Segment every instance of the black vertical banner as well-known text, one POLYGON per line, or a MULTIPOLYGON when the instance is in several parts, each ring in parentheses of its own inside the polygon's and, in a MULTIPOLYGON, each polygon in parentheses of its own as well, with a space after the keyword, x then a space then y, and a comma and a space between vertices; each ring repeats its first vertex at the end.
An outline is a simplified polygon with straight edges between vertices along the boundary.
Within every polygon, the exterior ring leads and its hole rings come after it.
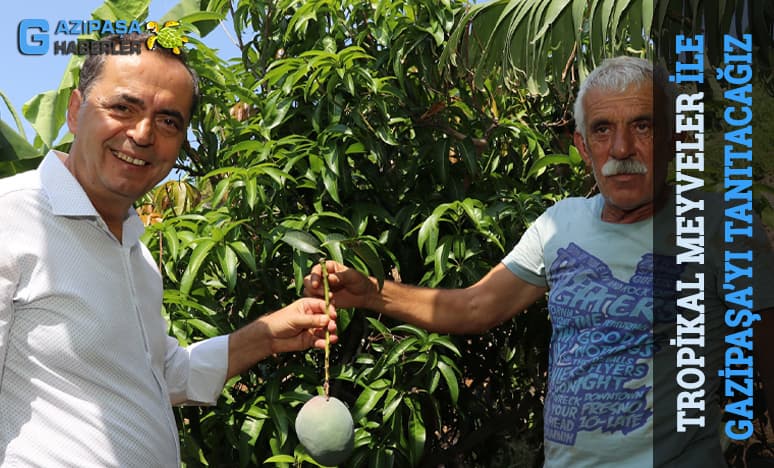
POLYGON ((668 198, 654 220, 654 466, 702 467, 774 466, 774 438, 766 412, 765 394, 770 394, 768 406, 774 408, 774 258, 771 247, 774 229, 774 85, 771 69, 772 45, 774 41, 774 1, 668 1, 655 2, 652 39, 655 52, 654 101, 656 120, 654 143, 656 161, 667 161, 668 198))

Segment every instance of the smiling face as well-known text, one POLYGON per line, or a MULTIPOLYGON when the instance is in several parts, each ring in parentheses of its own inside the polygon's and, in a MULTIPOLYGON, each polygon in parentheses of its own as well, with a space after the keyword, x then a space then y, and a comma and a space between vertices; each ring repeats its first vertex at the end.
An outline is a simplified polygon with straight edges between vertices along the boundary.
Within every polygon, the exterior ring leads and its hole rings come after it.
POLYGON ((193 81, 183 64, 162 54, 144 50, 138 55, 117 55, 107 57, 99 75, 84 94, 78 90, 73 91, 68 106, 68 127, 75 137, 65 164, 84 189, 92 203, 109 225, 117 218, 122 221, 127 211, 135 201, 166 177, 174 165, 185 137, 192 104, 193 81))
POLYGON ((653 89, 650 83, 632 85, 623 92, 600 89, 589 89, 584 97, 585 123, 585 140, 580 133, 575 132, 575 143, 586 163, 591 167, 598 186, 605 200, 602 217, 606 221, 620 223, 630 223, 651 217, 654 211, 654 126, 653 89))

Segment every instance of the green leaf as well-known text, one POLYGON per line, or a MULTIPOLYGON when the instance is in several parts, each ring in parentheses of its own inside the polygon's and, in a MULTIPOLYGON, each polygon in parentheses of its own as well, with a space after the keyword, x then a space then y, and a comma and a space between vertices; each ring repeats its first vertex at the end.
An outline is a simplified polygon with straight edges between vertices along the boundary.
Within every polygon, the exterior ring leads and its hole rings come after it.
POLYGON ((383 324, 378 320, 372 317, 366 317, 366 320, 372 325, 370 326, 374 328, 381 334, 386 337, 392 336, 390 330, 383 324))
POLYGON ((207 338, 211 338, 219 335, 219 331, 216 327, 211 324, 200 319, 189 319, 185 321, 198 330, 207 338))
POLYGON ((243 423, 240 429, 239 446, 239 450, 240 466, 249 466, 252 452, 257 440, 261 433, 266 419, 258 419, 258 420, 248 417, 243 423))
POLYGON ((386 275, 385 274, 380 257, 370 242, 357 241, 352 243, 346 241, 345 246, 355 252, 355 253, 367 266, 370 274, 377 278, 379 288, 381 288, 383 284, 386 275))
POLYGON ((169 20, 178 20, 184 24, 194 24, 200 37, 204 37, 214 30, 223 19, 223 15, 207 11, 199 11, 199 0, 182 0, 180 3, 168 11, 161 19, 162 23, 169 20))
POLYGON ((456 146, 460 151, 461 156, 462 154, 462 159, 466 166, 469 172, 473 176, 477 176, 480 171, 479 163, 477 154, 469 138, 457 144, 456 146))
POLYGON ((440 283, 443 279, 450 266, 450 255, 451 247, 450 242, 442 242, 434 252, 433 261, 435 279, 432 284, 435 286, 440 283))
POLYGON ((308 254, 314 254, 321 253, 320 248, 320 242, 312 235, 306 232, 298 230, 288 230, 283 236, 281 240, 295 249, 308 254))
MULTIPOLYGON (((223 20, 222 15, 216 13, 204 11, 195 11, 195 12, 186 14, 182 12, 183 14, 177 16, 181 22, 189 23, 189 24, 214 21, 219 22, 223 20)), ((207 35, 202 30, 201 26, 196 27, 202 36, 207 35)), ((199 0, 193 0, 192 3, 196 4, 199 0)), ((171 15, 172 11, 171 9, 167 15, 171 15)), ((182 4, 187 0, 183 0, 182 4)))
POLYGON ((423 454, 426 440, 426 430, 422 414, 421 406, 418 400, 407 399, 406 403, 409 410, 409 423, 408 434, 409 442, 408 446, 409 450, 409 458, 411 466, 418 466, 423 454))
POLYGON ((270 417, 267 410, 263 407, 257 405, 258 403, 265 404, 266 399, 263 397, 258 397, 253 403, 247 410, 246 414, 252 418, 257 419, 269 419, 270 417))
POLYGON ((294 456, 288 455, 275 455, 268 458, 263 462, 264 464, 271 463, 293 463, 296 461, 294 456))
POLYGON ((208 239, 203 239, 198 244, 193 251, 188 264, 181 280, 180 289, 181 294, 188 295, 190 292, 194 281, 202 264, 215 244, 214 240, 208 239))
POLYGON ((424 251, 430 253, 435 251, 437 247, 439 228, 438 226, 441 216, 437 208, 421 225, 418 235, 418 246, 420 251, 424 251))
MULTIPOLYGON (((613 10, 616 4, 616 0, 603 0, 601 16, 602 24, 602 33, 604 38, 608 34, 610 21, 615 21, 615 18, 613 16, 613 10)), ((619 3, 624 0, 618 0, 619 3)))
POLYGON ((376 450, 375 458, 372 454, 371 460, 370 458, 369 468, 394 468, 394 454, 393 450, 388 448, 381 447, 376 450))
POLYGON ((394 346, 389 352, 386 360, 384 364, 385 367, 390 367, 395 365, 403 356, 406 351, 412 346, 416 345, 418 341, 416 337, 409 337, 400 341, 398 345, 394 346))
POLYGON ((254 210, 256 204, 258 188, 257 184, 257 180, 254 178, 248 178, 245 182, 246 199, 249 207, 254 210))
MULTIPOLYGON (((181 0, 181 1, 168 10, 158 21, 162 24, 167 21, 178 21, 182 20, 189 15, 193 15, 199 13, 205 13, 216 17, 211 19, 219 19, 219 17, 213 13, 205 12, 201 12, 201 4, 200 0, 181 0)), ((186 19, 190 23, 194 22, 186 19)))
MULTIPOLYGON (((614 10, 612 14, 612 23, 608 34, 616 41, 619 42, 623 39, 618 38, 619 34, 619 22, 623 19, 630 20, 630 12, 625 11, 630 7, 631 0, 615 0, 614 10)), ((630 32, 638 36, 642 33, 638 30, 630 32)), ((640 14, 639 10, 636 14, 640 14)))
POLYGON ((393 136, 389 127, 379 125, 375 130, 376 134, 380 140, 387 144, 391 146, 398 146, 399 144, 397 140, 393 136))
MULTIPOLYGON (((369 387, 365 387, 355 402, 351 411, 353 419, 353 421, 358 422, 372 411, 386 392, 388 389, 383 387, 376 389, 369 387)), ((383 379, 374 383, 376 383, 383 385, 390 382, 383 379)))
POLYGON ((580 43, 583 29, 583 15, 585 11, 588 6, 588 0, 573 0, 572 10, 573 18, 573 30, 575 34, 575 39, 576 43, 580 43))
POLYGON ((42 157, 40 152, 34 149, 22 136, 18 134, 9 126, 5 122, 0 120, 0 161, 15 161, 23 159, 30 159, 42 157))
POLYGON ((536 177, 541 174, 548 167, 554 165, 567 164, 571 164, 570 156, 562 154, 550 154, 539 159, 533 163, 528 172, 527 177, 536 177))
POLYGON ((420 338, 423 342, 428 336, 428 332, 421 328, 414 325, 408 324, 402 324, 392 328, 392 333, 396 333, 407 332, 412 334, 420 338))
POLYGON ((35 130, 46 148, 52 147, 56 138, 66 119, 67 105, 70 93, 69 90, 50 90, 35 96, 24 104, 22 108, 23 114, 35 130))
POLYGON ((27 137, 24 128, 23 124, 18 114, 6 94, 0 91, 0 96, 11 114, 13 118, 17 128, 17 130, 24 141, 27 141, 27 137))
POLYGON ((239 257, 248 267, 253 273, 257 273, 257 267, 256 260, 254 254, 247 246, 243 241, 234 241, 229 244, 229 246, 239 257))
POLYGON ((339 194, 338 183, 338 179, 336 175, 331 171, 326 170, 322 174, 323 184, 327 192, 336 203, 341 204, 341 199, 339 194))
POLYGON ((225 178, 218 182, 213 191, 213 193, 210 199, 213 205, 218 206, 227 195, 229 190, 231 187, 231 179, 225 178))
POLYGON ((348 146, 344 153, 347 155, 354 154, 358 154, 365 153, 366 151, 365 146, 361 143, 359 141, 348 146))
POLYGON ((172 260, 176 262, 178 260, 179 250, 179 239, 177 234, 177 230, 172 226, 164 227, 163 234, 164 242, 163 246, 165 257, 172 260))
POLYGON ((579 165, 583 164, 583 160, 578 148, 573 145, 570 145, 569 150, 569 154, 570 164, 573 165, 579 165))
POLYGON ((215 316, 216 312, 205 305, 181 295, 180 291, 175 289, 165 288, 163 297, 164 297, 164 304, 175 304, 198 311, 206 316, 215 316))
POLYGON ((404 394, 395 389, 389 388, 387 392, 385 399, 382 417, 382 422, 385 423, 390 419, 403 400, 404 394))
POLYGON ((222 272, 225 277, 227 286, 229 291, 233 291, 236 285, 238 263, 238 258, 235 252, 230 247, 221 245, 217 247, 217 253, 218 259, 222 272))
POLYGON ((269 413, 278 433, 280 446, 284 445, 287 439, 289 429, 290 419, 284 406, 269 400, 268 405, 270 410, 269 413))
POLYGON ((456 405, 459 395, 459 388, 457 376, 453 368, 453 364, 447 356, 441 356, 441 359, 438 363, 438 368, 443 376, 449 388, 449 393, 453 403, 456 405))
POLYGON ((428 343, 435 345, 439 345, 444 347, 448 349, 460 358, 462 355, 458 348, 447 335, 439 335, 434 333, 429 336, 428 343))
POLYGON ((108 0, 92 12, 92 18, 114 21, 120 19, 133 18, 142 21, 147 14, 150 0, 108 0))
POLYGON ((336 233, 332 233, 327 235, 325 242, 322 243, 321 247, 326 250, 330 258, 335 261, 341 263, 345 262, 343 255, 342 248, 342 242, 346 240, 345 236, 336 233))
POLYGON ((548 2, 548 7, 544 17, 542 17, 540 23, 544 26, 535 35, 533 39, 534 40, 540 39, 551 27, 556 21, 559 16, 564 12, 566 7, 570 4, 571 0, 555 0, 548 2))
MULTIPOLYGON (((644 27, 643 36, 646 37, 650 37, 653 21, 655 11, 654 0, 643 0, 642 5, 642 23, 644 27)), ((669 3, 667 2, 661 2, 664 3, 669 3)))

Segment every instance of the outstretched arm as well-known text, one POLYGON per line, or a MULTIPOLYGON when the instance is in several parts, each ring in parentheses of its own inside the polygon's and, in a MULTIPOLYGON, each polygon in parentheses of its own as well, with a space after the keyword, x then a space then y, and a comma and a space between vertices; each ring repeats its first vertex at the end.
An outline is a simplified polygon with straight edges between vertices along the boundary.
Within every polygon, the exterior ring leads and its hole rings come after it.
MULTIPOLYGON (((325 330, 335 334, 335 310, 332 305, 327 312, 330 316, 326 315, 325 301, 320 299, 306 298, 298 300, 282 309, 262 317, 229 335, 228 350, 228 367, 227 378, 242 373, 259 361, 273 354, 277 353, 303 350, 312 347, 325 348, 325 330)), ((335 342, 338 338, 332 333, 330 342, 335 342)))
MULTIPOLYGON (((377 280, 330 260, 326 264, 333 303, 338 307, 350 307, 365 308, 432 331, 458 334, 481 333, 515 316, 545 294, 546 288, 533 285, 517 277, 502 264, 496 266, 476 284, 464 289, 437 289, 417 287, 385 280, 383 288, 379 290, 377 280)), ((322 298, 321 267, 316 265, 305 279, 305 294, 322 298)))

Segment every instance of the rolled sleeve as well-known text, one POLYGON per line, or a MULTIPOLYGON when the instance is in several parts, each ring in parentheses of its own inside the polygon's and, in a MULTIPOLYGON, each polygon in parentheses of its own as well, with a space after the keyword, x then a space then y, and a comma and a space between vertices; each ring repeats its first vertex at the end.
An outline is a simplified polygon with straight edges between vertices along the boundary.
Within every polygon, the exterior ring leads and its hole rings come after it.
POLYGON ((179 346, 174 338, 170 337, 166 363, 166 376, 170 399, 173 405, 187 404, 192 405, 214 405, 222 391, 227 376, 228 360, 228 336, 224 335, 202 341, 184 348, 179 346))

